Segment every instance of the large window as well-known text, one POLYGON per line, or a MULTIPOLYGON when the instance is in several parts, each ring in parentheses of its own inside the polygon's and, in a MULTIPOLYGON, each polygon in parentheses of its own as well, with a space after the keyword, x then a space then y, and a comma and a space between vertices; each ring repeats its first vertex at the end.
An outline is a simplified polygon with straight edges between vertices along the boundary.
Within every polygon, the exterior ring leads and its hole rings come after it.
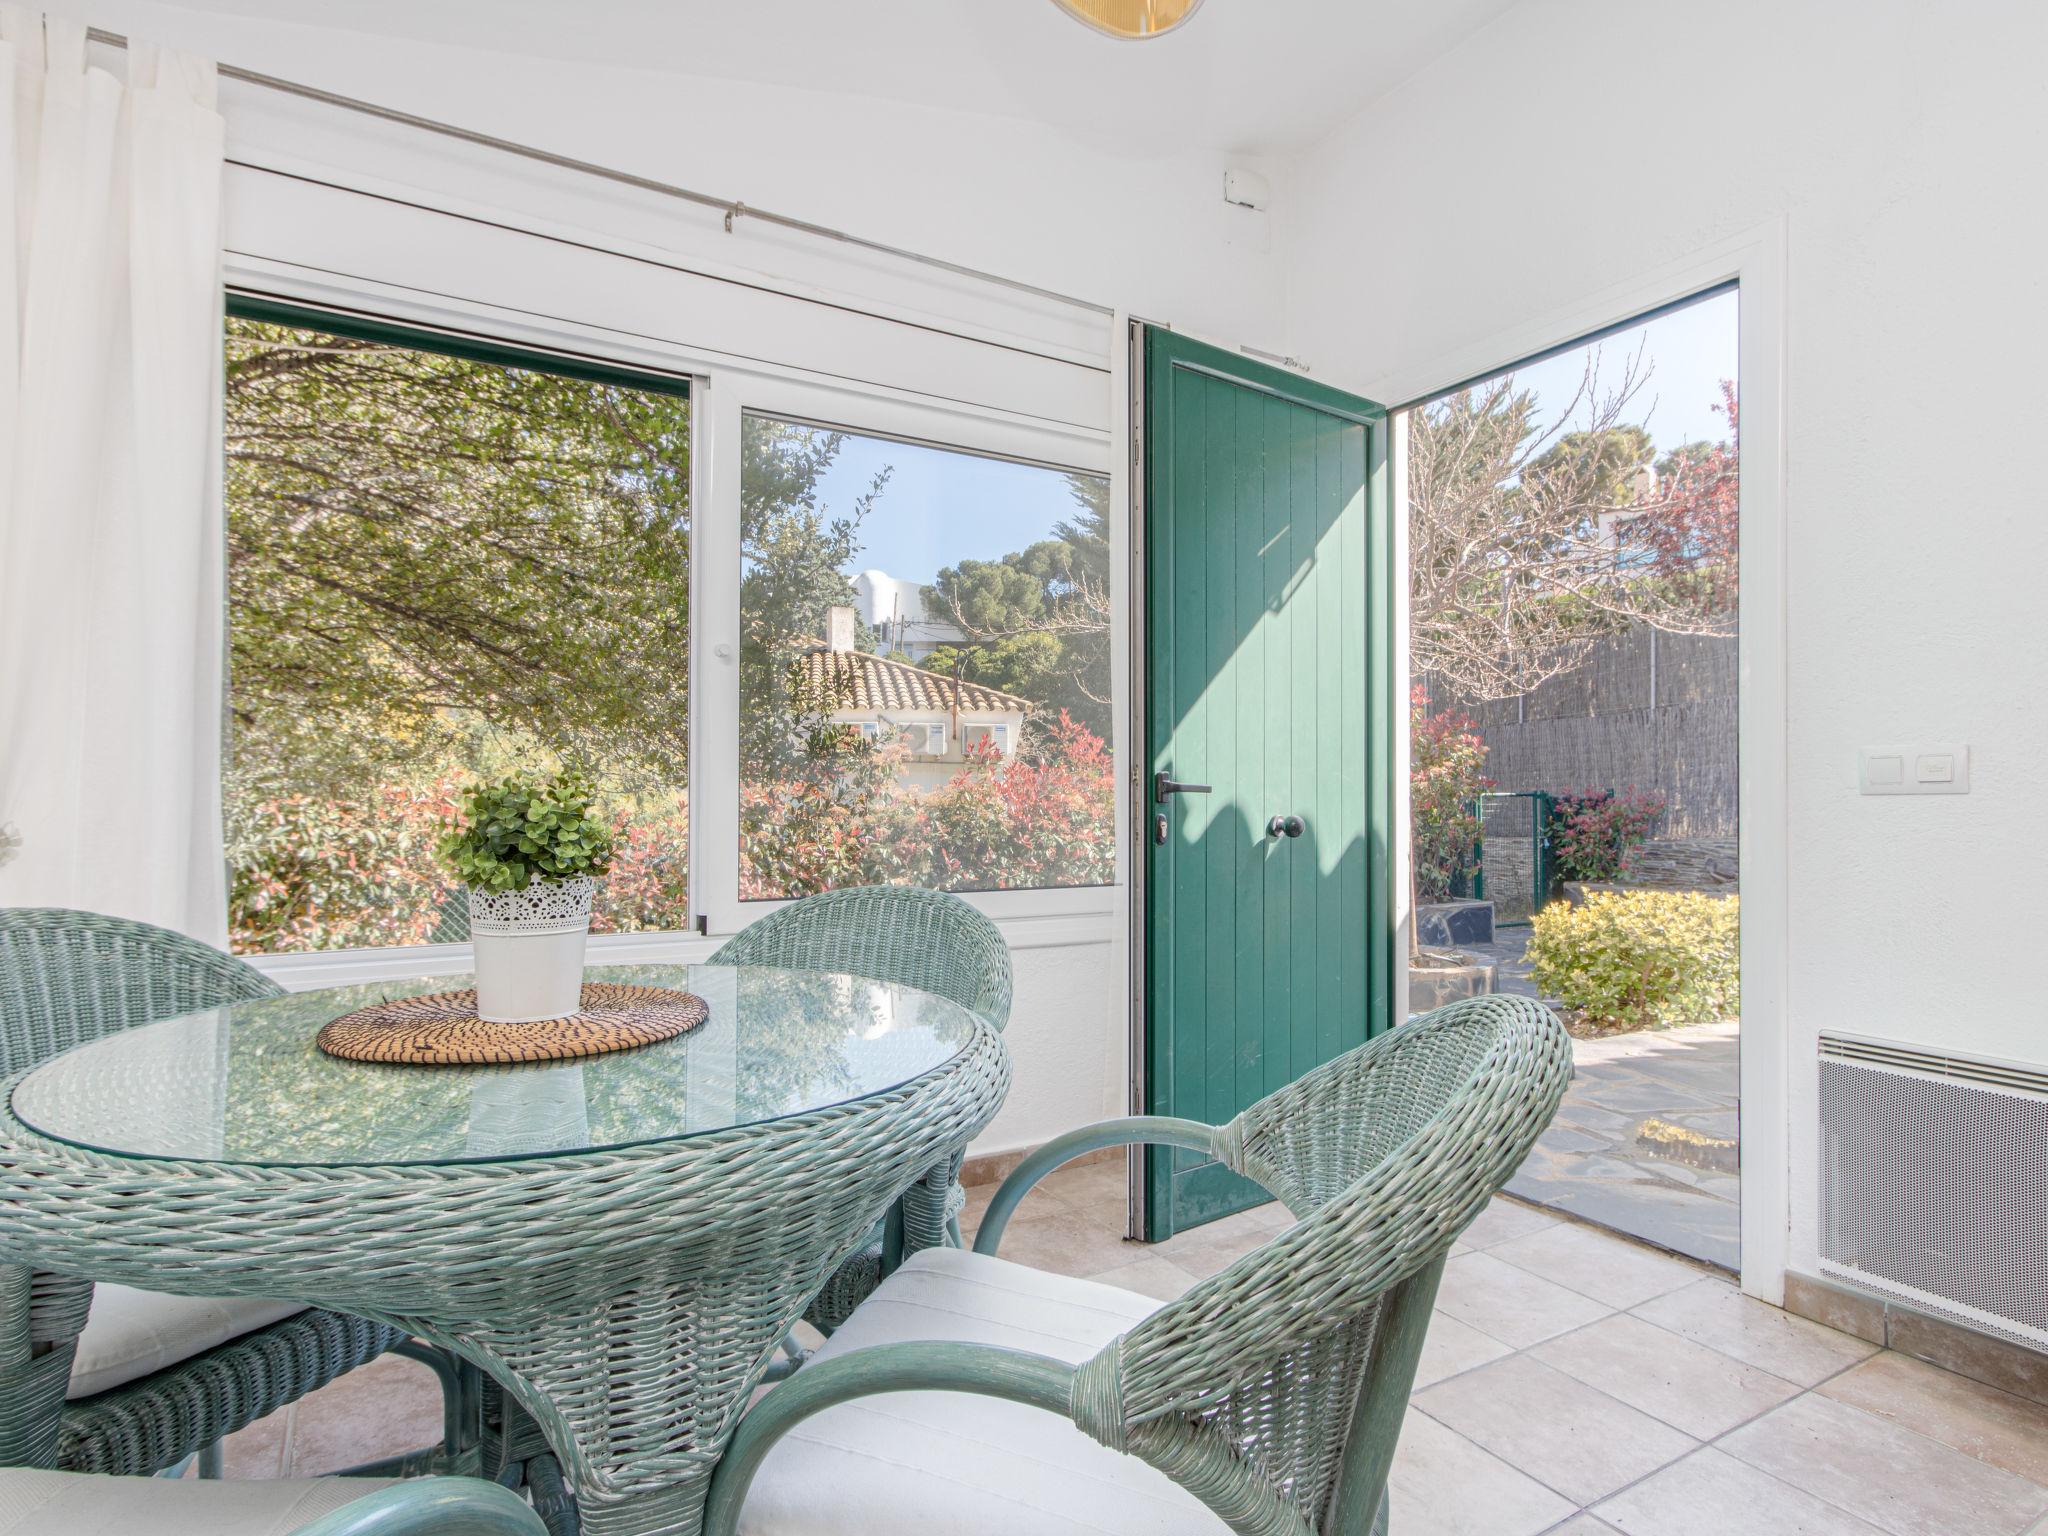
POLYGON ((785 898, 858 883, 908 883, 960 892, 1108 884, 1114 872, 1108 485, 1104 478, 749 414, 743 427, 740 725, 740 898, 785 898))
POLYGON ((414 335, 243 305, 226 327, 225 446, 229 562, 230 718, 225 793, 233 945, 244 953, 416 944, 466 936, 458 894, 433 857, 434 844, 464 782, 521 768, 584 767, 597 781, 620 848, 593 929, 680 929, 687 926, 689 407, 682 384, 453 345, 414 335))

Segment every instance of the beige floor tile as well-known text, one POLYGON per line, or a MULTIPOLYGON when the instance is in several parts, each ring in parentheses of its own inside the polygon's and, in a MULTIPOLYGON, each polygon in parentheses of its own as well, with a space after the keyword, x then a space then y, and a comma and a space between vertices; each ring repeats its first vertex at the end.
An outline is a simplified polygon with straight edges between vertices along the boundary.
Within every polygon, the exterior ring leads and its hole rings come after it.
POLYGON ((1132 1262, 1088 1278, 1161 1300, 1174 1300, 1197 1282, 1195 1277, 1171 1262, 1154 1254, 1147 1254, 1132 1262))
POLYGON ((1547 1341, 1531 1351, 1535 1358, 1698 1439, 1712 1439, 1795 1396, 1800 1387, 1630 1314, 1617 1314, 1592 1325, 1547 1341))
POLYGON ((1457 1319, 1439 1311, 1433 1315, 1418 1366, 1414 1389, 1419 1391, 1451 1377, 1489 1363, 1511 1353, 1509 1346, 1457 1319))
POLYGON ((1438 1309, 1515 1348, 1525 1348, 1610 1315, 1612 1309, 1588 1297, 1498 1259, 1489 1252, 1473 1252, 1447 1261, 1437 1303, 1438 1309))
POLYGON ((1603 1502, 1592 1512, 1625 1536, 1882 1536, 1880 1529, 1715 1448, 1708 1446, 1603 1502))
POLYGON ((1005 1228, 998 1255, 1012 1262, 1083 1278, 1134 1262, 1148 1251, 1145 1246, 1126 1241, 1118 1232, 1071 1211, 1061 1210, 1034 1217, 1022 1212, 1005 1228))
POLYGON ((1486 1251, 1501 1259, 1618 1308, 1629 1308, 1704 1278, 1700 1268, 1645 1246, 1583 1225, 1563 1221, 1550 1227, 1496 1244, 1486 1251))
POLYGON ((1415 1406, 1494 1455, 1583 1507, 1693 1451, 1694 1439, 1527 1356, 1518 1354, 1448 1380, 1415 1396, 1415 1406))
POLYGON ((1874 1354, 1876 1346, 1795 1316, 1741 1294, 1731 1282, 1708 1277, 1631 1309, 1637 1316, 1804 1387, 1810 1387, 1874 1354))
MULTIPOLYGON (((1070 1203, 1041 1184, 1026 1194, 1022 1203, 1012 1214, 1011 1223, 1057 1213, 1066 1213, 1072 1210, 1070 1203)), ((966 1187, 967 1202, 961 1217, 963 1231, 970 1233, 977 1228, 986 1209, 1000 1186, 996 1182, 966 1187)))
POLYGON ((1729 1454, 1856 1515, 1893 1536, 2018 1536, 2048 1513, 2048 1488, 1985 1464, 1950 1447, 1828 1397, 1808 1393, 1722 1439, 1718 1445, 1729 1454))
POLYGON ((1820 1387, 1822 1393, 1936 1440, 1988 1464, 2048 1486, 2048 1408, 1895 1352, 1884 1352, 1820 1387))
POLYGON ((1207 1278, 1271 1239, 1272 1230, 1248 1212, 1240 1212, 1211 1223, 1185 1231, 1162 1243, 1147 1245, 1147 1251, 1161 1256, 1199 1278, 1207 1278))
POLYGON ((1615 1528, 1589 1514, 1582 1514, 1549 1531, 1545 1536, 1615 1536, 1615 1528))
POLYGON ((1559 1223, 1559 1218, 1537 1209, 1497 1195, 1485 1210, 1461 1235, 1459 1241, 1470 1249, 1485 1249, 1502 1242, 1543 1230, 1559 1223))
POLYGON ((1423 1413, 1413 1410, 1407 1414, 1390 1475, 1391 1529, 1401 1536, 1535 1536, 1575 1513, 1569 1502, 1423 1413))
POLYGON ((251 1481, 276 1479, 284 1476, 293 1405, 287 1405, 224 1438, 223 1447, 223 1473, 227 1479, 251 1481))
POLYGON ((437 1443, 442 1435, 442 1399, 437 1379, 425 1366, 392 1354, 340 1377, 297 1403, 292 1426, 288 1476, 299 1477, 322 1475, 387 1456, 405 1453, 437 1443))
POLYGON ((1118 1161, 1069 1164, 1048 1175, 1034 1190, 1075 1209, 1103 1213, 1113 1210, 1120 1225, 1128 1199, 1127 1178, 1124 1163, 1118 1161))

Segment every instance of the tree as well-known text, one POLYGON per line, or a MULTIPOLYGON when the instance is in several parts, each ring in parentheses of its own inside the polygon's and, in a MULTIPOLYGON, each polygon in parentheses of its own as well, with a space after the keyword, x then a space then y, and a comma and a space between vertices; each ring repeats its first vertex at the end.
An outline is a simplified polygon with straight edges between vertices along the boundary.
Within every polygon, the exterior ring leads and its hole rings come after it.
POLYGON ((964 642, 937 648, 923 664, 930 670, 957 675, 1027 698, 1047 721, 1063 712, 1098 736, 1109 736, 1111 606, 1107 479, 1072 473, 1066 479, 1077 510, 1071 519, 1054 525, 1053 537, 995 561, 969 561, 941 570, 926 595, 933 613, 963 631, 964 642))
POLYGON ((1675 633, 1733 633, 1733 448, 1714 464, 1712 495, 1725 497, 1729 537, 1720 538, 1719 507, 1691 471, 1658 473, 1648 432, 1625 420, 1648 380, 1637 357, 1627 360, 1613 389, 1602 389, 1596 353, 1571 401, 1542 428, 1536 398, 1509 374, 1445 397, 1413 413, 1409 437, 1411 643, 1415 669, 1468 701, 1515 697, 1576 666, 1599 638, 1640 622, 1675 633))
MULTIPOLYGON (((853 605, 855 593, 845 573, 860 550, 859 527, 886 487, 890 471, 884 467, 844 514, 836 515, 819 501, 818 484, 843 447, 843 433, 761 417, 749 417, 742 435, 741 723, 740 750, 743 778, 760 779, 801 769, 805 763, 837 755, 839 733, 825 733, 825 722, 840 702, 808 685, 798 658, 825 640, 828 608, 853 605)), ((873 641, 865 625, 858 625, 856 643, 865 650, 873 641)))
POLYGON ((625 785, 681 785, 687 760, 688 402, 682 397, 241 318, 228 322, 225 382, 226 489, 231 627, 230 692, 237 773, 254 785, 359 798, 369 785, 479 751, 479 726, 522 734, 544 751, 571 755, 625 785))

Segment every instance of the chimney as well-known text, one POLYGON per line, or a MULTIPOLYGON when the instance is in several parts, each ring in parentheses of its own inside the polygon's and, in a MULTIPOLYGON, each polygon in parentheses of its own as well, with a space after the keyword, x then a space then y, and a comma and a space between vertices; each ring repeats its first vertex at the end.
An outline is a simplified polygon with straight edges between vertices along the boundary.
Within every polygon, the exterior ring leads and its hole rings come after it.
POLYGON ((856 649, 856 611, 850 606, 830 606, 827 611, 827 648, 834 653, 851 652, 856 649))

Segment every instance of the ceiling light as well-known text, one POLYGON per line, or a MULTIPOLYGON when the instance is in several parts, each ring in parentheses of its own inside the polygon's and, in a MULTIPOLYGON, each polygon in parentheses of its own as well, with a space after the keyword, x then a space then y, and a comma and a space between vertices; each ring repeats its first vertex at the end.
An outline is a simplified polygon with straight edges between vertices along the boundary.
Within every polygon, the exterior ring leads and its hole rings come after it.
POLYGON ((1199 9, 1203 0, 1053 0, 1061 9, 1095 29, 1116 38, 1142 40, 1162 35, 1179 27, 1199 9))

